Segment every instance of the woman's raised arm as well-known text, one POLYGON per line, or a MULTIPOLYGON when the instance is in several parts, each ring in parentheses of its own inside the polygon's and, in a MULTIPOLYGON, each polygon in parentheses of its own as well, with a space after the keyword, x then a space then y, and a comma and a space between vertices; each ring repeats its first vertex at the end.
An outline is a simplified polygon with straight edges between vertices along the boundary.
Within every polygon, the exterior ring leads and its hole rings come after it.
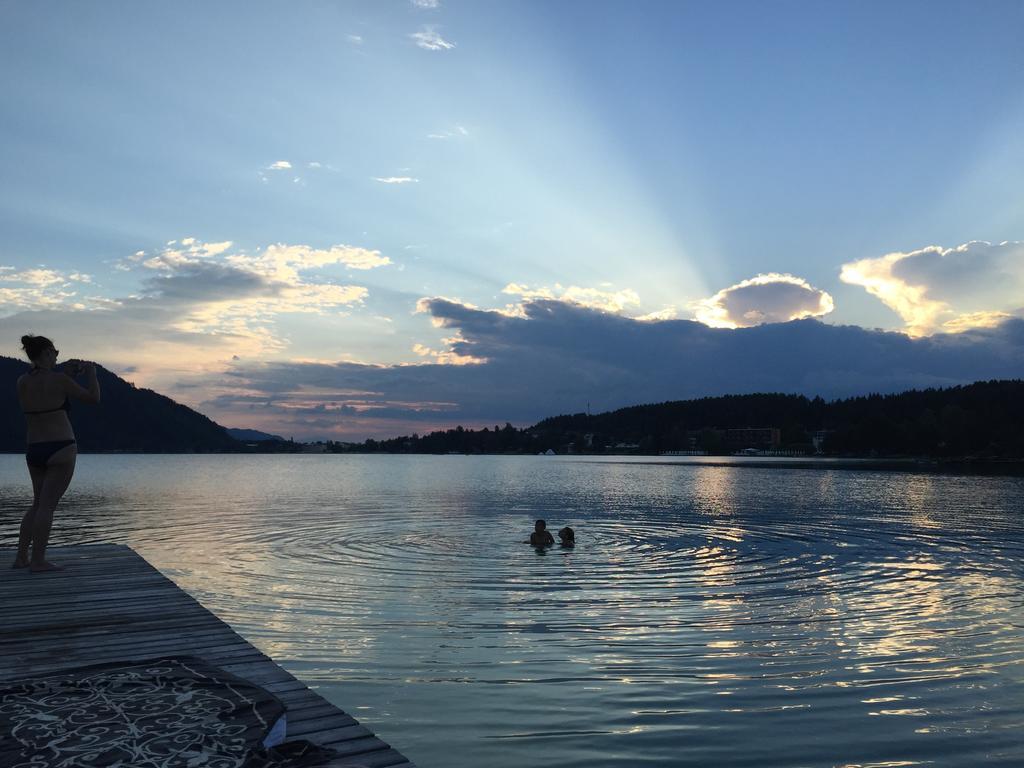
POLYGON ((95 366, 92 362, 82 362, 79 367, 85 374, 87 378, 87 388, 80 385, 73 379, 65 374, 64 379, 65 393, 69 396, 81 401, 94 404, 99 403, 101 396, 95 366))

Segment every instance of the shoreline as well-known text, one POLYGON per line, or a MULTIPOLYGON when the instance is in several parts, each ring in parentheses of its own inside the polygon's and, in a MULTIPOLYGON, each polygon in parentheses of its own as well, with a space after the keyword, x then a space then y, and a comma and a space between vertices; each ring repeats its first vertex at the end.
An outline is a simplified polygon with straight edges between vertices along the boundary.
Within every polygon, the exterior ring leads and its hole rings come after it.
MULTIPOLYGON (((807 456, 799 457, 743 456, 674 456, 625 453, 617 454, 558 454, 547 456, 529 453, 426 453, 285 451, 277 452, 245 451, 227 451, 191 452, 83 451, 79 456, 290 456, 449 456, 531 457, 551 459, 570 458, 590 463, 617 463, 655 465, 773 469, 876 471, 958 475, 1003 476, 1024 476, 1024 458, 989 459, 966 457, 944 458, 916 457, 847 457, 807 456)), ((0 453, 15 456, 24 456, 23 451, 7 450, 0 453)))
POLYGON ((771 469, 839 470, 856 471, 878 471, 956 475, 1024 476, 1024 459, 975 459, 967 458, 945 459, 894 457, 890 458, 862 457, 758 457, 728 456, 680 457, 674 461, 674 457, 656 456, 644 457, 636 456, 637 461, 629 462, 638 464, 771 469))

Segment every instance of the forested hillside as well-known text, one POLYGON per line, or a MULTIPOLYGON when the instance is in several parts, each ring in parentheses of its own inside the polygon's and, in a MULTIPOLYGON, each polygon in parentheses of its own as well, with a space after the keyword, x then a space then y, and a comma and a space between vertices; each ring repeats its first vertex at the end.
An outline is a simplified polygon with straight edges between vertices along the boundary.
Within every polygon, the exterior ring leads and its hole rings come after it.
MULTIPOLYGON (((524 430, 508 424, 480 429, 454 429, 355 444, 329 443, 323 449, 341 452, 433 453, 533 453, 551 450, 560 453, 644 453, 695 450, 719 455, 737 448, 735 437, 757 431, 772 438, 772 447, 781 451, 846 456, 909 456, 1004 458, 1024 458, 1024 380, 1000 380, 948 388, 919 390, 830 401, 790 394, 749 394, 639 405, 593 415, 582 413, 549 417, 524 430)), ((156 392, 136 387, 104 369, 98 369, 103 401, 97 406, 76 404, 71 415, 81 451, 158 452, 297 451, 300 445, 273 439, 247 446, 209 418, 156 392)), ((9 382, 9 396, 0 399, 0 451, 22 451, 25 437, 24 422, 14 391, 15 379, 29 367, 21 361, 0 356, 0 380, 9 382)), ((263 438, 262 433, 251 432, 250 440, 263 438)))
POLYGON ((816 450, 831 455, 1024 457, 1024 380, 1007 380, 886 395, 870 395, 834 401, 783 394, 757 394, 717 397, 635 406, 593 415, 582 413, 547 418, 524 430, 509 425, 479 430, 457 429, 380 441, 370 441, 346 450, 397 452, 534 452, 548 450, 590 453, 634 451, 640 453, 693 449, 726 454, 728 431, 755 428, 778 429, 778 449, 810 453, 816 450))
MULTIPOLYGON (((97 369, 103 400, 97 405, 73 403, 71 416, 80 451, 159 452, 213 452, 237 450, 240 446, 221 426, 199 413, 151 390, 138 388, 102 367, 97 369)), ((0 451, 23 451, 25 440, 25 419, 18 405, 15 388, 16 378, 28 370, 27 362, 0 356, 0 382, 6 382, 7 396, 0 396, 0 451)))

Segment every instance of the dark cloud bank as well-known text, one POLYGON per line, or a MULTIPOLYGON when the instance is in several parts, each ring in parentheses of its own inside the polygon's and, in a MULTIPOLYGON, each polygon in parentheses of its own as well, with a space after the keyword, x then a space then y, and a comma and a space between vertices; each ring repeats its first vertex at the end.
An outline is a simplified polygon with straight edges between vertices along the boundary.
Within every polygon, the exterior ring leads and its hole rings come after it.
MULTIPOLYGON (((273 364, 239 367, 232 373, 258 395, 245 400, 275 408, 297 399, 312 407, 310 398, 293 395, 297 388, 325 389, 337 394, 318 395, 322 403, 337 403, 337 411, 316 407, 289 409, 295 424, 311 428, 344 427, 354 404, 380 404, 381 408, 363 415, 393 421, 391 430, 381 421, 380 436, 412 421, 428 425, 483 424, 499 422, 532 423, 546 416, 583 411, 589 401, 594 412, 628 405, 730 393, 781 392, 838 397, 1024 376, 1024 319, 1009 319, 997 328, 913 339, 903 334, 804 320, 732 330, 714 329, 690 320, 645 322, 555 301, 542 300, 525 303, 525 318, 476 309, 440 298, 425 303, 435 320, 462 335, 452 351, 489 361, 480 365, 426 365, 386 367, 351 364, 273 364)), ((234 410, 244 403, 226 397, 215 405, 234 410)))

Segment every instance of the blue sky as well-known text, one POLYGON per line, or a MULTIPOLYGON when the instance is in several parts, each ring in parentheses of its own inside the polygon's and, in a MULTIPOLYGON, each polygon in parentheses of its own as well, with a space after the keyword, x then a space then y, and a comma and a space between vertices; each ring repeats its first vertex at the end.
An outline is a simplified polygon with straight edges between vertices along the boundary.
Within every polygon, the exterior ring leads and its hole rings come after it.
MULTIPOLYGON (((642 392, 603 393, 599 374, 624 356, 600 359, 588 390, 559 399, 532 393, 529 407, 506 416, 501 399, 476 403, 480 379, 513 344, 483 344, 468 316, 438 311, 440 298, 515 324, 571 316, 579 334, 608 332, 602 315, 612 314, 659 338, 693 318, 727 335, 755 325, 801 319, 907 334, 911 343, 965 332, 980 351, 1024 306, 1024 64, 1022 3, 806 3, 381 2, 0 4, 0 166, 0 318, 5 354, 16 355, 20 333, 35 331, 233 426, 261 426, 306 437, 387 434, 459 421, 532 420, 586 398, 614 408, 642 392), (388 394, 374 375, 420 375, 420 387, 388 394), (311 364, 338 371, 338 383, 302 379, 311 364), (356 365, 370 377, 356 387, 338 366, 356 365)), ((989 365, 961 363, 897 377, 901 383, 971 381, 989 365)), ((693 373, 679 396, 744 390, 751 382, 704 379, 693 373)), ((773 382, 784 390, 839 395, 817 376, 773 382)), ((1019 357, 999 347, 992 369, 1024 376, 1019 357)), ((565 336, 564 359, 601 337, 565 336)), ((657 379, 662 352, 641 364, 657 379)), ((529 350, 518 349, 514 364, 530 367, 529 350)))

